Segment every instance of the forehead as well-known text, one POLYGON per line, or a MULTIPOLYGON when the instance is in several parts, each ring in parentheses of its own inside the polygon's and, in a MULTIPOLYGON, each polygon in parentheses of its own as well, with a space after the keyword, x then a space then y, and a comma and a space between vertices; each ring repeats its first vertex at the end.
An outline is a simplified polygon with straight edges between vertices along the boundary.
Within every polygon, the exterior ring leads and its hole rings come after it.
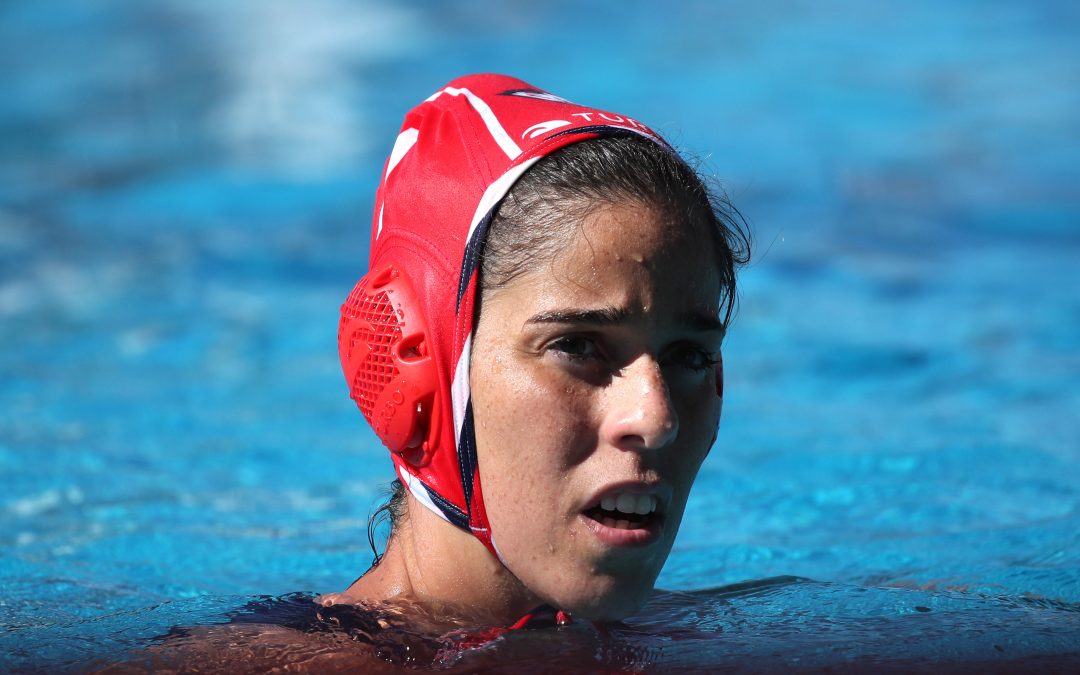
POLYGON ((574 244, 566 252, 577 257, 614 256, 620 261, 623 254, 628 253, 642 259, 633 261, 647 266, 654 265, 672 255, 684 255, 690 250, 704 246, 711 251, 711 242, 705 228, 678 216, 673 209, 633 201, 610 204, 599 204, 588 211, 581 221, 574 244))
POLYGON ((712 236, 705 224, 689 222, 671 210, 633 201, 614 204, 602 204, 590 209, 574 227, 574 234, 548 265, 540 265, 509 284, 506 290, 514 292, 516 302, 527 304, 523 311, 550 305, 599 306, 618 306, 633 312, 663 313, 666 309, 679 314, 691 309, 700 312, 717 312, 720 300, 720 277, 712 236))

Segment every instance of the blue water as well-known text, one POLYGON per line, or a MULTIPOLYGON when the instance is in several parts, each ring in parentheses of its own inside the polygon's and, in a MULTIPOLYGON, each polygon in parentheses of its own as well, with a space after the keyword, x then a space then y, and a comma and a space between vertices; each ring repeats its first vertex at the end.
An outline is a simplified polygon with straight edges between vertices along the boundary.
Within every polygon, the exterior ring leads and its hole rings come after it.
POLYGON ((539 650, 566 649, 570 665, 656 670, 884 667, 1069 670, 1080 664, 1080 79, 1080 12, 1074 2, 820 2, 687 3, 674 7, 595 3, 432 3, 254 0, 220 3, 174 0, 52 4, 13 0, 0 10, 0 670, 83 670, 145 648, 172 627, 217 624, 256 596, 341 591, 371 560, 363 529, 391 465, 346 395, 335 355, 336 308, 364 269, 374 184, 405 110, 456 74, 493 70, 511 73, 569 98, 628 113, 659 129, 717 176, 755 228, 755 262, 743 272, 740 311, 724 351, 728 386, 720 438, 702 471, 657 597, 643 613, 604 638, 581 628, 521 633, 464 656, 452 668, 525 667, 539 650))

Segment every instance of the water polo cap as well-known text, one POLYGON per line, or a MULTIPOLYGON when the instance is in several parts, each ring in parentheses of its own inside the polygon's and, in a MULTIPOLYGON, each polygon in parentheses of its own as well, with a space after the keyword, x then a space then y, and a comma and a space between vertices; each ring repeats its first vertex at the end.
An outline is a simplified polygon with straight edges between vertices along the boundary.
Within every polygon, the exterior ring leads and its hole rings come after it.
POLYGON ((501 561, 483 504, 470 399, 469 368, 479 257, 493 213, 516 180, 536 161, 567 144, 609 135, 638 135, 671 150, 656 133, 632 118, 578 105, 508 76, 485 74, 461 77, 436 92, 408 113, 386 164, 376 195, 369 270, 342 306, 339 333, 340 356, 351 396, 391 453, 398 476, 415 499, 441 517, 478 537, 501 561))

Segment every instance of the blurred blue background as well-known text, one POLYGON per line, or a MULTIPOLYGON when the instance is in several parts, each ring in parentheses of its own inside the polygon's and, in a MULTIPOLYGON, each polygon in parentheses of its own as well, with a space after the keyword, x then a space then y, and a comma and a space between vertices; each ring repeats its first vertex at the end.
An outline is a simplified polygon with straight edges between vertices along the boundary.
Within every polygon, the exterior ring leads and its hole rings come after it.
POLYGON ((727 401, 718 444, 707 460, 661 586, 686 590, 786 574, 851 585, 1043 599, 1076 608, 1080 602, 1080 113, 1080 5, 1069 1, 867 3, 844 0, 726 3, 481 2, 118 0, 62 4, 14 0, 0 4, 0 622, 10 641, 47 645, 42 659, 95 650, 76 644, 91 620, 129 613, 135 628, 178 621, 177 615, 153 618, 150 607, 180 598, 341 590, 367 567, 366 521, 391 465, 346 394, 335 353, 337 308, 365 268, 374 188, 405 111, 457 74, 503 71, 576 101, 629 114, 662 132, 720 182, 755 230, 754 262, 743 272, 740 310, 726 347, 727 401))

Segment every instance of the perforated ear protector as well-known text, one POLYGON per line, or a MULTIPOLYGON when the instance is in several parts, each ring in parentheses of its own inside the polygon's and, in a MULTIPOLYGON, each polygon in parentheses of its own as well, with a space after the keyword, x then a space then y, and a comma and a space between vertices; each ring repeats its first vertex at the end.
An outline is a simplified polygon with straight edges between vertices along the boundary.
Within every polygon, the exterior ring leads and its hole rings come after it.
POLYGON ((409 464, 419 467, 428 464, 437 448, 440 409, 437 395, 439 380, 426 325, 415 291, 407 276, 390 263, 371 271, 358 282, 342 306, 338 337, 340 357, 351 396, 377 435, 391 452, 398 454, 409 464))

